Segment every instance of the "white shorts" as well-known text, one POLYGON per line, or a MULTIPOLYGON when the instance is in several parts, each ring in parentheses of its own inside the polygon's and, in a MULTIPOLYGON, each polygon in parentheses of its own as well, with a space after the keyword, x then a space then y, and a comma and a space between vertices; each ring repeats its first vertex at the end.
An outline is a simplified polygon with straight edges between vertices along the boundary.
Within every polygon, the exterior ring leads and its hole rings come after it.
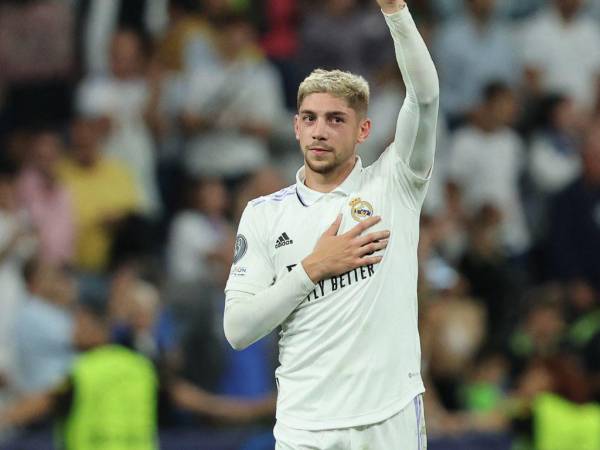
POLYGON ((276 442, 275 450, 426 450, 427 446, 422 393, 416 397, 403 409, 395 415, 381 422, 373 424, 351 428, 315 431, 301 430, 290 428, 278 421, 275 426, 274 431, 276 442))

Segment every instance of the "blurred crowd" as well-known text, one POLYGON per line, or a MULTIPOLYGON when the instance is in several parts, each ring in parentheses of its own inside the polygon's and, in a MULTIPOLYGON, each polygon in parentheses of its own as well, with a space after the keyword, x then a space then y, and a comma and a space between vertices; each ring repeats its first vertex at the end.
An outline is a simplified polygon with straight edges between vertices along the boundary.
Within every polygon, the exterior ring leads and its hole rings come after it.
MULTIPOLYGON (((76 352, 74 311, 80 305, 106 308, 113 340, 150 358, 164 378, 170 402, 161 424, 272 421, 273 369, 277 359, 275 335, 238 354, 227 348, 222 331, 223 290, 230 269, 236 224, 247 201, 291 185, 303 160, 292 130, 297 85, 313 68, 340 68, 362 74, 371 82, 372 136, 358 149, 364 164, 372 163, 391 141, 404 91, 388 31, 375 1, 360 0, 2 0, 0 12, 0 408, 24 395, 49 389, 68 375, 76 352), (241 413, 236 408, 256 405, 261 407, 241 413)), ((517 449, 566 438, 564 450, 600 447, 600 244, 600 0, 407 0, 434 59, 441 81, 441 107, 435 170, 420 225, 420 315, 429 435, 433 437, 477 433, 510 434, 517 449)))

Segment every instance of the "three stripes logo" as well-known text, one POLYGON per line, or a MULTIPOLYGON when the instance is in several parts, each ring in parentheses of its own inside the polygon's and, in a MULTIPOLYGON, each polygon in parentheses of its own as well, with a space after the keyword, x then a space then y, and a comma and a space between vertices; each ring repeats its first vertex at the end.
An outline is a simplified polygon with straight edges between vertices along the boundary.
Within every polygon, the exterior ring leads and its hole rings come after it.
POLYGON ((290 239, 288 235, 285 232, 280 235, 275 244, 275 249, 288 245, 293 244, 293 240, 290 239))

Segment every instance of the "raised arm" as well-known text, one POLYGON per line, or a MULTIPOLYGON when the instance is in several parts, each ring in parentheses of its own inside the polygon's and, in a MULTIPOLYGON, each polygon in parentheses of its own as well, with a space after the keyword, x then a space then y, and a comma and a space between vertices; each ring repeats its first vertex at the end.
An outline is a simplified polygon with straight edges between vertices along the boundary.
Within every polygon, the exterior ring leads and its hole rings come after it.
POLYGON ((439 101, 439 82, 435 67, 425 44, 409 12, 404 0, 376 0, 381 8, 393 39, 397 61, 406 87, 406 96, 398 118, 394 144, 393 148, 398 155, 411 169, 414 173, 421 177, 427 177, 432 167, 435 149, 437 120, 439 101))

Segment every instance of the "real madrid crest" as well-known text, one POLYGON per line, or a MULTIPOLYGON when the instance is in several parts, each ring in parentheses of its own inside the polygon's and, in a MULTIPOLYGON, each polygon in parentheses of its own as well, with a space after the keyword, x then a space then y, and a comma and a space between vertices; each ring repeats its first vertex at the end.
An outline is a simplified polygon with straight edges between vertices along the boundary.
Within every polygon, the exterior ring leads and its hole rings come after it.
POLYGON ((368 202, 359 198, 355 198, 349 203, 351 210, 351 215, 354 220, 358 222, 364 221, 373 215, 373 209, 372 205, 368 202))

